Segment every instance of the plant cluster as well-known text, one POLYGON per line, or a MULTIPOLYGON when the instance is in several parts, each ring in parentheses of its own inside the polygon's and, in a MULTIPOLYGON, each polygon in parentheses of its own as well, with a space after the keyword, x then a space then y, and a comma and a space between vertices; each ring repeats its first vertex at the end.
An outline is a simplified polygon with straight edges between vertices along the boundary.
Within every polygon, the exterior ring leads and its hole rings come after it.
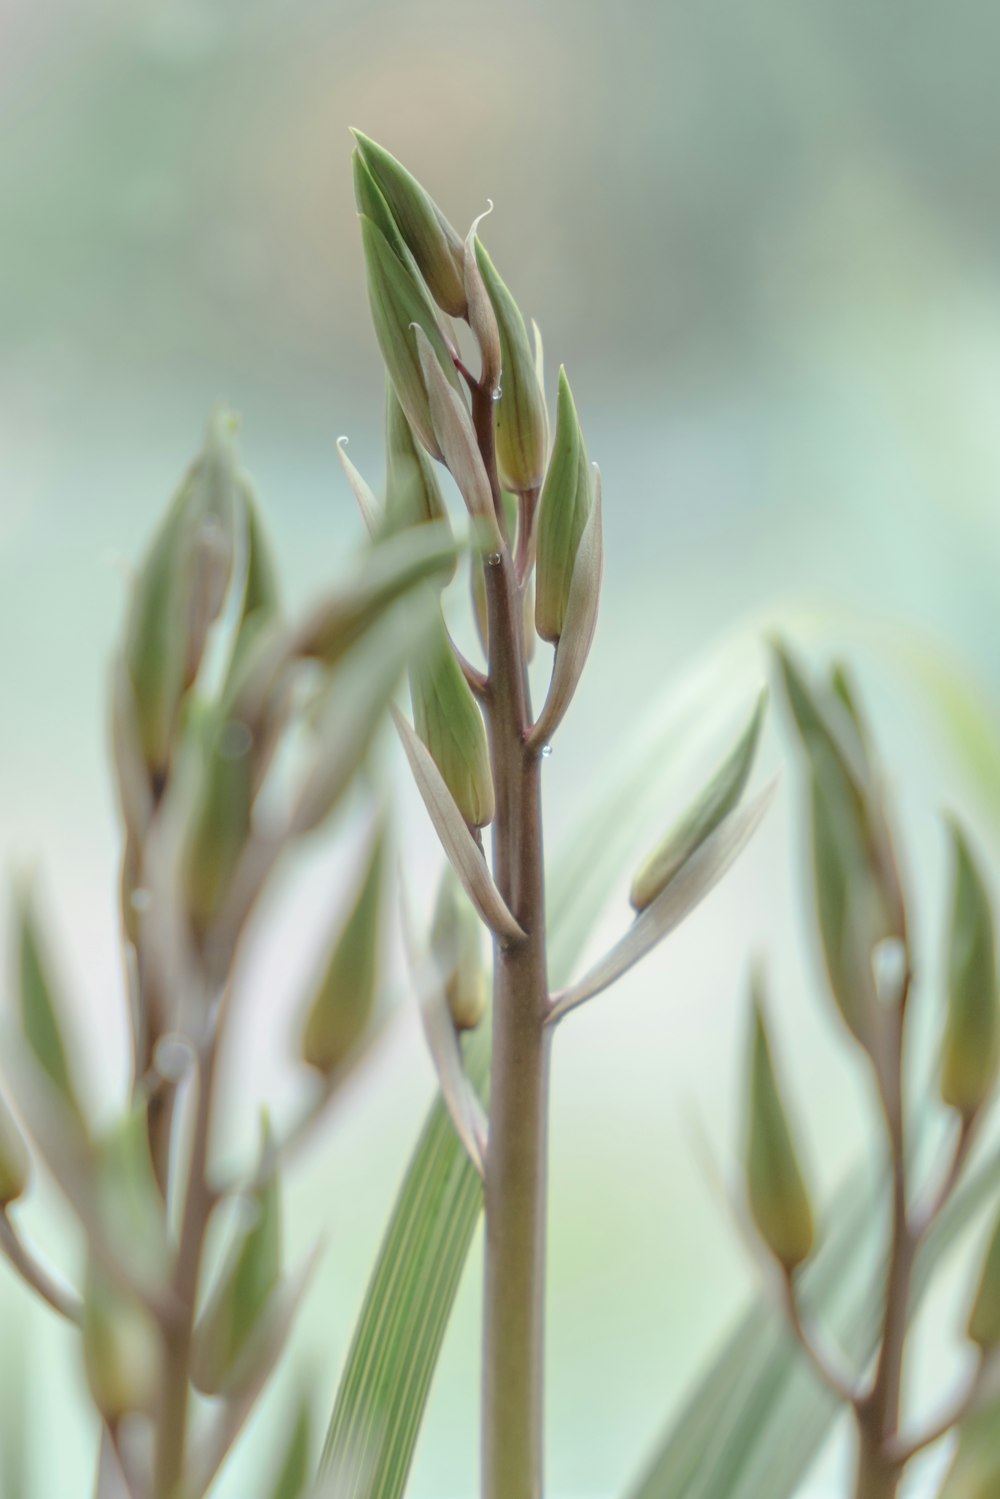
POLYGON ((746 1154, 747 1202, 759 1236, 777 1267, 780 1292, 793 1331, 818 1378, 852 1414, 857 1436, 856 1499, 893 1499, 912 1460, 957 1428, 963 1429, 960 1451, 942 1492, 949 1499, 993 1493, 1000 1482, 1000 1453, 981 1434, 997 1421, 991 1406, 1000 1392, 1000 1223, 998 1219, 971 1304, 965 1332, 976 1354, 965 1384, 926 1424, 909 1431, 903 1420, 904 1374, 917 1258, 959 1186, 994 1094, 1000 1069, 1000 1038, 995 921, 985 878, 966 833, 955 819, 948 824, 954 875, 947 949, 946 1011, 940 1039, 935 1092, 952 1125, 943 1157, 918 1177, 918 1148, 936 1097, 908 1093, 907 1042, 912 1029, 913 925, 888 800, 857 697, 844 670, 838 667, 820 691, 813 688, 786 651, 778 650, 779 666, 807 777, 816 920, 829 988, 840 1021, 870 1072, 887 1157, 891 1224, 889 1253, 871 1315, 871 1346, 864 1347, 865 1370, 852 1369, 813 1329, 802 1309, 797 1282, 816 1245, 814 1216, 796 1142, 778 1087, 759 979, 755 984, 750 1052, 746 1154))
MULTIPOLYGON (((15 915, 17 1018, 0 1109, 0 1248, 28 1284, 80 1332, 84 1367, 101 1430, 97 1496, 198 1499, 209 1491, 278 1360, 312 1265, 283 1265, 280 1188, 283 1167, 376 1041, 387 1009, 383 958, 391 884, 441 1095, 415 1152, 369 1287, 316 1473, 304 1405, 256 1492, 278 1499, 400 1499, 456 1285, 483 1210, 482 1499, 540 1499, 544 1485, 544 1350, 549 1068, 553 1035, 566 1014, 612 985, 681 922, 735 860, 764 815, 774 788, 747 796, 766 711, 766 692, 704 787, 637 868, 630 889, 633 918, 611 950, 576 977, 576 960, 611 876, 613 834, 649 816, 638 793, 612 799, 573 853, 571 900, 545 867, 542 783, 547 754, 578 689, 597 624, 603 560, 600 487, 564 369, 549 416, 540 345, 473 227, 463 237, 397 159, 357 132, 353 171, 373 324, 386 369, 386 483, 379 497, 338 445, 368 536, 351 570, 301 617, 288 617, 255 500, 237 457, 232 417, 220 411, 137 570, 112 680, 112 743, 124 834, 120 906, 131 1067, 124 1102, 110 1120, 89 1101, 67 1030, 67 1003, 31 890, 19 891, 15 915), (220 1053, 238 1039, 247 942, 276 869, 348 802, 364 809, 369 833, 346 908, 337 914, 311 989, 291 1007, 301 1081, 298 1116, 278 1131, 263 1113, 255 1164, 240 1175, 223 1171, 216 1147, 220 1053), (423 930, 391 861, 386 796, 371 747, 390 718, 445 858, 432 918, 423 930), (83 1229, 87 1260, 78 1286, 64 1285, 23 1233, 17 1216, 37 1157, 53 1176, 83 1229), (445 592, 459 576, 469 589, 475 634, 460 642, 445 592), (413 722, 396 700, 406 677, 413 722)), ((904 1355, 917 1278, 987 1190, 961 1184, 1000 1063, 994 923, 980 868, 963 834, 954 831, 956 874, 940 1096, 957 1121, 953 1152, 919 1201, 913 1191, 914 1122, 906 1105, 904 1051, 912 966, 907 903, 872 745, 844 673, 817 694, 783 652, 780 671, 809 773, 817 911, 830 987, 849 1034, 871 1067, 889 1149, 892 1230, 875 1345, 868 1310, 848 1353, 832 1353, 811 1325, 855 1252, 845 1244, 822 1284, 813 1275, 815 1223, 794 1134, 781 1099, 759 990, 754 1007, 746 1161, 748 1210, 774 1264, 784 1314, 797 1342, 793 1360, 767 1301, 754 1308, 674 1424, 633 1499, 788 1499, 833 1417, 798 1380, 801 1353, 857 1421, 857 1499, 891 1499, 910 1460, 957 1424, 963 1433, 947 1499, 984 1499, 998 1479, 996 1442, 982 1437, 1000 1342, 1000 1229, 990 1249, 968 1327, 981 1356, 957 1402, 912 1437, 901 1430, 904 1355), (758 1438, 800 1402, 797 1457, 774 1459, 752 1488, 758 1438)))

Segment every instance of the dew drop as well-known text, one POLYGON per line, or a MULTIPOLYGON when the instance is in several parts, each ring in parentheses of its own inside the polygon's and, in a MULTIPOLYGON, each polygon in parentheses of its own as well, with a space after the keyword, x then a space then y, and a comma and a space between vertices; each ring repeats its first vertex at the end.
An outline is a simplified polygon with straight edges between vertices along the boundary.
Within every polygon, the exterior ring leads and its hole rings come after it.
POLYGON ((501 553, 497 551, 487 555, 486 560, 487 564, 492 567, 498 566, 501 561, 501 553))
POLYGON ((237 760, 246 755, 252 747, 252 735, 250 730, 243 722, 234 721, 226 724, 220 736, 219 750, 223 758, 227 760, 237 760))
POLYGON ((179 1083, 191 1069, 194 1059, 194 1051, 189 1039, 178 1034, 168 1032, 157 1041, 153 1058, 155 1069, 166 1082, 179 1083))
POLYGON ((552 753, 552 746, 549 742, 542 746, 541 755, 544 759, 550 757, 552 753))
POLYGON ((492 393, 492 398, 495 403, 502 398, 502 387, 497 384, 492 393))
POLYGON ((130 893, 129 902, 133 910, 141 913, 149 910, 152 904, 152 896, 150 891, 143 887, 137 887, 130 893))

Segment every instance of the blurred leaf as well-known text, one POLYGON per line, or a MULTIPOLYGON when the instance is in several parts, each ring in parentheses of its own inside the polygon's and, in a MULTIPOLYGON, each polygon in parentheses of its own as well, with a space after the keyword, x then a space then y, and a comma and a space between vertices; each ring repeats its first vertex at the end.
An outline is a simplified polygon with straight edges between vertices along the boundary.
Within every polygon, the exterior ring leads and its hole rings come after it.
MULTIPOLYGON (((401 1499, 434 1371, 482 1205, 481 1183, 456 1135, 446 1108, 439 1097, 433 1104, 404 1179, 367 1292, 341 1380, 321 1460, 321 1472, 336 1478, 338 1499, 401 1499)), ((568 981, 595 921, 674 768, 680 729, 717 697, 747 652, 741 633, 677 681, 633 745, 616 748, 588 808, 578 817, 577 830, 554 861, 549 883, 550 972, 554 984, 568 981)), ((465 1072, 481 1096, 489 1080, 490 1032, 486 1023, 470 1035, 465 1050, 465 1072)))
POLYGON ((192 1350, 192 1382, 203 1393, 211 1395, 236 1392, 257 1375, 256 1341, 278 1289, 281 1273, 281 1205, 277 1170, 267 1157, 271 1148, 265 1132, 261 1182, 245 1204, 249 1220, 239 1228, 225 1265, 195 1328, 192 1350))

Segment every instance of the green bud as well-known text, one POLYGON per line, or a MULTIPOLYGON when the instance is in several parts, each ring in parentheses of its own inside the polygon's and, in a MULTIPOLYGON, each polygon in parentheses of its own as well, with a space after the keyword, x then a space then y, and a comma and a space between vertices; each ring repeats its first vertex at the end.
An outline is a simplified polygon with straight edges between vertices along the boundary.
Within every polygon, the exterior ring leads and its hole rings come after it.
POLYGON ((113 1422, 130 1412, 141 1411, 150 1413, 155 1409, 160 1365, 159 1333, 150 1315, 135 1298, 124 1294, 91 1256, 85 1278, 83 1301, 82 1341, 85 1370, 91 1395, 97 1409, 107 1421, 113 1422))
POLYGON ((753 1026, 750 1057, 749 1116, 745 1164, 750 1209, 759 1233, 776 1259, 790 1272, 808 1258, 814 1245, 814 1224, 811 1206, 775 1075, 759 992, 755 992, 753 1002, 753 1026))
POLYGON ((979 1283, 968 1324, 968 1337, 986 1352, 991 1352, 1000 1346, 1000 1219, 998 1219, 986 1253, 979 1283))
POLYGON ((254 736, 250 726, 238 719, 229 717, 220 707, 212 714, 206 730, 200 784, 182 858, 182 876, 188 914, 195 932, 204 933, 219 913, 232 886, 232 882, 250 834, 256 782, 254 763, 254 736))
POLYGON ((355 150, 352 154, 353 179, 357 212, 373 221, 402 263, 412 274, 415 281, 423 284, 421 273, 401 233, 384 196, 359 151, 355 150))
POLYGON ((410 687, 415 731, 430 753, 466 823, 473 828, 486 826, 494 816, 494 793, 485 727, 480 709, 454 655, 443 622, 430 643, 410 667, 410 687))
POLYGON ((766 688, 760 695, 753 715, 730 754, 688 810, 663 841, 648 857, 636 873, 631 890, 631 902, 636 911, 644 910, 676 875, 681 868, 740 801, 751 773, 767 704, 766 688))
POLYGON ((31 1163, 26 1143, 20 1130, 1 1095, 0 1096, 0 1209, 4 1210, 23 1195, 30 1181, 31 1163))
POLYGON ((325 970, 307 1017, 301 1051, 306 1063, 328 1077, 337 1072, 364 1038, 375 1008, 382 933, 382 910, 385 854, 385 833, 380 827, 373 842, 358 893, 326 961, 325 970))
POLYGON ((583 437, 565 370, 560 368, 556 436, 539 503, 535 616, 538 635, 555 644, 561 636, 577 552, 593 499, 591 472, 583 437))
POLYGON ((75 1119, 82 1124, 83 1116, 60 1013, 63 1007, 57 994, 26 890, 17 901, 15 916, 18 946, 20 1019, 22 1032, 36 1062, 75 1119))
POLYGON ((242 494, 246 531, 246 569, 239 630, 243 632, 252 621, 271 618, 280 612, 280 592, 276 565, 270 543, 264 529, 253 493, 248 484, 243 484, 242 494))
POLYGON ((270 1353, 269 1315, 281 1278, 281 1206, 278 1173, 270 1159, 271 1147, 265 1132, 260 1184, 245 1200, 246 1221, 239 1226, 225 1264, 195 1328, 192 1351, 192 1382, 203 1395, 237 1394, 251 1383, 265 1352, 270 1353))
POLYGON ((437 897, 431 931, 431 951, 445 980, 445 996, 453 1024, 458 1031, 473 1030, 479 1025, 485 1013, 487 1002, 486 978, 482 957, 482 929, 480 919, 449 863, 443 874, 437 897))
POLYGON ((220 614, 232 574, 236 498, 240 482, 234 437, 235 420, 228 412, 214 412, 204 450, 186 477, 151 545, 136 581, 126 629, 126 665, 133 689, 139 735, 151 779, 159 787, 168 772, 182 702, 199 671, 210 627, 220 614))
POLYGON ((547 439, 547 418, 543 391, 540 385, 523 317, 516 303, 500 277, 481 242, 476 240, 477 262, 495 311, 500 335, 501 359, 501 394, 495 404, 496 424, 496 454, 500 480, 505 488, 518 492, 537 489, 545 475, 547 439))
POLYGON ((944 1101, 969 1119, 985 1104, 995 1085, 1000 1064, 1000 1008, 998 1002, 994 917, 982 875, 961 828, 952 822, 951 829, 955 873, 952 920, 948 960, 948 1010, 942 1047, 941 1091, 944 1101))
POLYGON ((402 407, 415 432, 434 458, 442 456, 432 421, 428 397, 413 329, 414 323, 423 331, 446 378, 457 392, 459 387, 453 359, 426 292, 409 267, 403 263, 377 225, 366 216, 361 216, 360 222, 373 324, 389 377, 402 407))
POLYGON ((117 1246, 123 1263, 131 1267, 136 1277, 147 1282, 165 1279, 168 1273, 168 1237, 164 1204, 156 1179, 150 1149, 148 1112, 144 1103, 133 1106, 100 1140, 96 1158, 98 1207, 106 1239, 117 1246))
MULTIPOLYGON (((417 441, 391 384, 387 383, 386 428, 387 469, 386 482, 385 530, 390 533, 423 523, 436 522, 449 526, 448 514, 434 468, 424 449, 417 441)), ((442 573, 442 586, 454 575, 456 560, 448 573, 442 573)))
POLYGON ((842 672, 835 679, 829 701, 819 702, 788 653, 776 648, 786 694, 810 771, 813 863, 818 924, 831 990, 845 1023, 862 1046, 873 1053, 880 1044, 881 1016, 873 966, 877 947, 888 941, 906 945, 907 929, 905 905, 883 797, 870 760, 857 706, 842 672))
POLYGON ((388 206, 399 232, 436 302, 450 316, 465 317, 466 299, 464 280, 464 248, 462 240, 423 187, 387 150, 354 129, 358 152, 373 182, 388 206))

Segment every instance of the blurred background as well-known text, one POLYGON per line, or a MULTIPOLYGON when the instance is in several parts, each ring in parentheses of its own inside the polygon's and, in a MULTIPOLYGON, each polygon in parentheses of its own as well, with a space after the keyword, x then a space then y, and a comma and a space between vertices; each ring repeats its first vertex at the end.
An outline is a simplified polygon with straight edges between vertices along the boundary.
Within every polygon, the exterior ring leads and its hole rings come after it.
MULTIPOLYGON (((351 188, 348 125, 358 125, 402 157, 462 229, 493 199, 484 233, 502 275, 543 329, 550 376, 567 363, 591 451, 604 472, 607 580, 590 672, 546 771, 554 848, 679 679, 698 682, 672 741, 678 778, 665 823, 769 669, 759 642, 777 626, 819 660, 835 649, 855 665, 891 769, 921 924, 921 1006, 933 1033, 946 899, 940 810, 963 810, 986 853, 1000 859, 1000 773, 989 751, 994 696, 1000 696, 1000 441, 1000 190, 996 170, 1000 12, 975 0, 816 1, 511 0, 499 7, 459 0, 0 0, 0 865, 37 870, 78 1005, 78 1032, 100 1097, 116 1097, 124 1056, 115 937, 117 823, 107 767, 106 676, 134 560, 197 445, 212 401, 232 403, 293 603, 304 601, 342 568, 360 530, 333 446, 340 432, 371 482, 381 482, 382 373, 369 322, 351 188)), ((594 1499, 619 1492, 756 1282, 695 1141, 704 1132, 727 1172, 739 1135, 747 964, 768 955, 781 1049, 817 1177, 829 1188, 866 1147, 865 1092, 828 1010, 810 939, 797 777, 787 768, 777 809, 738 868, 676 938, 618 989, 566 1023, 557 1047, 552 1168, 549 1469, 552 1492, 594 1499)), ((434 1084, 414 1022, 407 1016, 288 1188, 292 1259, 323 1234, 326 1248, 288 1367, 312 1383, 323 1423, 375 1249, 434 1084)), ((232 1141, 249 1140, 258 1100, 289 1095, 289 1028, 323 920, 342 892, 351 853, 322 846, 285 879, 244 1000, 257 1014, 253 1044, 232 1060, 232 1141)), ((75 1346, 0 1268, 3 1381, 19 1393, 36 1495, 83 1495, 93 1455, 75 1346)), ((478 1242, 435 1384, 409 1492, 416 1499, 458 1499, 475 1491, 477 1431, 478 1242)), ((951 1316, 947 1280, 926 1321, 914 1392, 939 1388, 951 1316)), ((77 1253, 57 1206, 41 1204, 28 1219, 62 1265, 77 1253)), ((241 1462, 259 1461, 288 1383, 263 1404, 241 1462)), ((405 789, 414 866, 434 863, 432 840, 405 789)), ((788 755, 779 712, 764 755, 773 767, 788 755)), ((626 919, 621 897, 593 937, 595 949, 626 919)), ((238 1464, 222 1492, 241 1492, 238 1464)))

